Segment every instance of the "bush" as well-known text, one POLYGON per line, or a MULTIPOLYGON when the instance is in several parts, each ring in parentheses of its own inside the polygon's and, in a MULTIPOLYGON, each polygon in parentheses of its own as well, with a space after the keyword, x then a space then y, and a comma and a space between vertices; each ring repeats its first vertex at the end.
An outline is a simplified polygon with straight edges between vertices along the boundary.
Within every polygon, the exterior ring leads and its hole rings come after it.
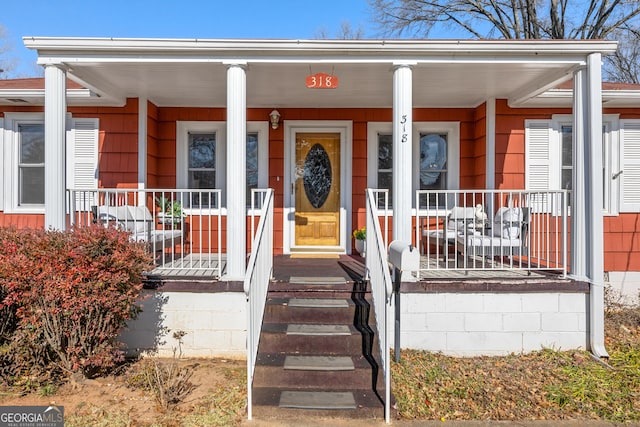
POLYGON ((44 356, 46 363, 70 373, 80 372, 86 376, 92 376, 102 370, 112 367, 124 358, 118 338, 127 321, 136 317, 140 310, 137 303, 142 287, 142 272, 150 266, 151 260, 143 244, 131 243, 126 232, 100 226, 92 226, 63 231, 0 229, 0 288, 6 292, 0 308, 15 313, 16 329, 11 345, 21 346, 15 354, 22 354, 22 363, 33 362, 36 366, 44 356))

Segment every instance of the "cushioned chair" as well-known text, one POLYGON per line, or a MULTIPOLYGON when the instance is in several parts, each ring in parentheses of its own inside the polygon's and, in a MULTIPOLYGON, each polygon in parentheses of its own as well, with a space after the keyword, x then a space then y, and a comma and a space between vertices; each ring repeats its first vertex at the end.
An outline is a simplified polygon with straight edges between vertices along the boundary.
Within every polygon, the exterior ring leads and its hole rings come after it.
POLYGON ((147 207, 126 205, 120 206, 110 206, 102 205, 97 207, 97 221, 106 225, 112 224, 131 233, 131 240, 138 242, 147 242, 151 251, 155 252, 162 251, 166 248, 173 248, 176 244, 180 244, 182 240, 183 231, 178 229, 155 229, 152 216, 147 207))
POLYGON ((525 256, 528 252, 528 230, 530 219, 530 208, 510 207, 501 207, 496 213, 491 229, 484 233, 460 235, 456 236, 457 248, 464 261, 463 267, 478 267, 480 261, 480 267, 484 267, 485 260, 500 257, 525 256))
MULTIPOLYGON (((425 245, 433 245, 440 249, 436 251, 436 255, 443 254, 445 263, 448 261, 448 249, 455 246, 456 239, 460 236, 476 233, 476 208, 472 207, 463 207, 455 206, 450 211, 445 221, 444 228, 434 230, 427 228, 423 230, 422 234, 425 245)), ((425 253, 427 253, 426 246, 425 247, 425 253)))

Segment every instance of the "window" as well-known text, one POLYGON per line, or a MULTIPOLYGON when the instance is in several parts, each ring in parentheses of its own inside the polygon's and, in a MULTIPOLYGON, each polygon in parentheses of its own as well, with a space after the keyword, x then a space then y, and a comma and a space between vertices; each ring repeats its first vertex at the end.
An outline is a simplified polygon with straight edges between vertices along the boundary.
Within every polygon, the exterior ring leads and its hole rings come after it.
MULTIPOLYGON (((187 169, 189 189, 212 189, 216 188, 216 133, 190 133, 188 135, 188 162, 187 169)), ((209 207, 215 207, 216 200, 210 200, 208 193, 192 193, 190 203, 191 206, 209 207)))
MULTIPOLYGON (((225 136, 226 122, 177 122, 176 163, 176 188, 203 189, 222 189, 222 206, 226 205, 227 182, 226 177, 226 143, 225 136)), ((246 190, 247 206, 250 206, 251 189, 264 188, 268 185, 268 122, 247 122, 246 154, 246 190)), ((208 195, 193 194, 191 202, 192 205, 204 206, 209 207, 208 195)), ((219 206, 210 206, 215 209, 219 206)))
MULTIPOLYGON (((574 189, 573 176, 573 146, 572 115, 554 115, 552 120, 526 120, 526 144, 527 162, 526 185, 528 190, 546 190, 565 189, 570 191, 574 189)), ((617 215, 618 185, 616 181, 619 161, 618 136, 618 117, 614 115, 603 115, 602 158, 603 213, 617 215)), ((569 196, 569 206, 573 197, 569 196)))
MULTIPOLYGON (((0 152, 0 162, 3 166, 3 172, 0 177, 0 209, 7 213, 44 213, 45 196, 44 113, 5 113, 4 120, 0 120, 0 139, 3 143, 0 152)), ((68 128, 66 134, 66 182, 67 188, 80 190, 97 188, 97 176, 98 118, 73 118, 69 115, 67 120, 68 128)))
POLYGON ((45 193, 44 182, 44 115, 40 113, 6 113, 4 123, 4 146, 3 150, 4 164, 3 188, 4 192, 3 208, 5 213, 44 213, 44 197, 45 193))
MULTIPOLYGON (((378 145, 377 156, 377 189, 388 189, 388 202, 391 207, 392 194, 393 172, 392 174, 393 160, 393 138, 391 134, 387 133, 377 133, 377 140, 378 145)), ((384 203, 384 195, 380 194, 379 197, 378 204, 380 205, 384 203)))
MULTIPOLYGON (((459 122, 415 122, 413 138, 413 166, 412 190, 438 190, 457 189, 459 184, 458 166, 459 162, 459 122)), ((393 178, 393 137, 391 131, 391 123, 370 123, 368 125, 369 156, 368 169, 368 187, 390 190, 389 201, 391 201, 391 194, 393 178)), ((428 203, 425 198, 422 208, 436 205, 435 195, 428 203)), ((444 196, 439 202, 444 207, 444 196)))
POLYGON ((247 206, 251 206, 251 190, 259 188, 259 160, 258 156, 259 152, 258 147, 258 139, 259 135, 258 132, 248 132, 247 136, 246 149, 246 190, 247 206))
MULTIPOLYGON (((420 190, 447 190, 447 135, 436 133, 421 133, 419 143, 420 156, 419 171, 419 178, 420 190)), ((445 194, 438 195, 434 194, 429 196, 429 200, 424 200, 428 206, 445 206, 445 194)))
POLYGON ((18 206, 22 207, 33 206, 43 206, 45 190, 44 185, 44 123, 18 123, 17 137, 18 139, 18 206))

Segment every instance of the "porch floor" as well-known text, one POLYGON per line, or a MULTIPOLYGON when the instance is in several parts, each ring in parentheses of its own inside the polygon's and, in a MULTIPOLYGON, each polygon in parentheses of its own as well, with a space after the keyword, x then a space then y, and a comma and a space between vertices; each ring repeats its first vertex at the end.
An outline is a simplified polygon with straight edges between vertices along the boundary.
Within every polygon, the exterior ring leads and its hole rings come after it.
MULTIPOLYGON (((292 278, 296 279, 312 277, 328 277, 348 283, 361 280, 365 273, 365 259, 357 255, 314 256, 292 255, 276 255, 274 259, 273 275, 275 283, 281 283, 284 287, 292 278)), ((451 282, 511 282, 516 281, 533 283, 548 282, 566 282, 571 281, 558 273, 540 270, 531 271, 514 269, 500 270, 491 269, 481 270, 459 270, 446 269, 442 262, 436 262, 435 259, 421 256, 421 268, 416 283, 451 282)), ((179 259, 167 260, 164 265, 153 270, 148 276, 151 280, 167 281, 182 280, 220 282, 216 275, 218 268, 218 255, 200 255, 192 254, 179 259)), ((221 271, 224 276, 226 265, 226 254, 221 255, 221 271)))

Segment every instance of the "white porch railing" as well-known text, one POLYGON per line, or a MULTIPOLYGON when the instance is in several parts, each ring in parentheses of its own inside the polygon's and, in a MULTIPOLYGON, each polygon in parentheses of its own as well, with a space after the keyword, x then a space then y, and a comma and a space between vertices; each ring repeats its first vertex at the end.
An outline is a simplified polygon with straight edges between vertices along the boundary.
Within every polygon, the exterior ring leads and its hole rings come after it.
POLYGON ((416 192, 415 241, 423 256, 420 271, 447 270, 533 270, 555 271, 566 275, 567 267, 569 193, 565 191, 485 190, 431 191, 421 190, 416 192))
POLYGON ((385 422, 390 424, 391 371, 390 366, 389 322, 391 318, 391 299, 393 288, 387 257, 388 215, 384 216, 385 232, 384 237, 380 226, 378 214, 380 205, 383 205, 384 211, 388 213, 388 191, 368 189, 366 193, 366 227, 367 231, 366 246, 366 263, 367 275, 370 283, 376 320, 376 324, 379 336, 380 352, 385 385, 385 422))
POLYGON ((269 282, 272 276, 273 264, 273 189, 260 190, 264 196, 260 198, 260 219, 255 233, 252 226, 252 248, 244 280, 244 291, 247 297, 247 312, 248 318, 247 329, 247 399, 248 419, 252 420, 252 385, 265 306, 269 282))
POLYGON ((148 243, 149 251, 155 254, 156 269, 192 270, 202 271, 217 277, 221 276, 223 266, 222 251, 222 217, 220 208, 221 190, 153 189, 104 189, 82 190, 68 189, 67 194, 67 211, 68 225, 87 225, 93 223, 115 226, 131 232, 131 240, 148 243))

